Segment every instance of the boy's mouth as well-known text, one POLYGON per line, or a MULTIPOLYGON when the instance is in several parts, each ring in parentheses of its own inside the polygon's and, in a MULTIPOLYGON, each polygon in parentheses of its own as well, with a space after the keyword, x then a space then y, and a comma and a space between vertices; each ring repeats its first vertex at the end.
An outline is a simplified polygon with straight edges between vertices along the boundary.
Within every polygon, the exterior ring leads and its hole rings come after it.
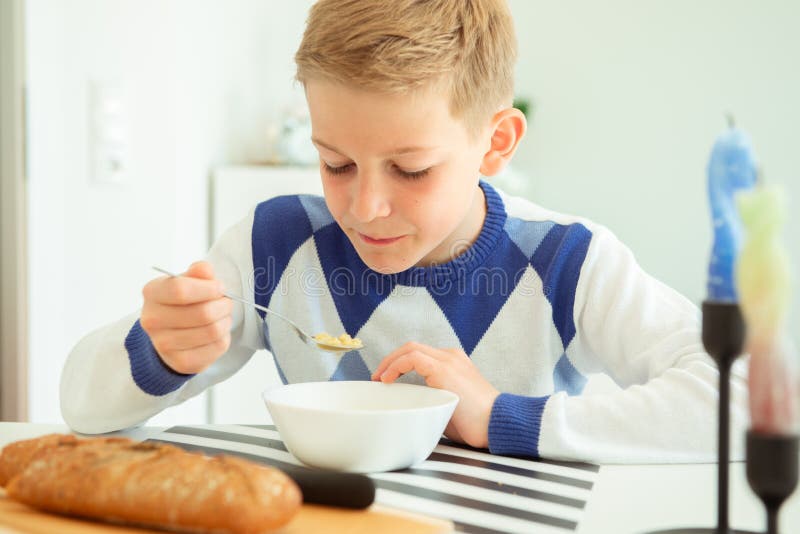
POLYGON ((374 237, 363 234, 359 232, 358 234, 361 239, 366 243, 372 245, 388 245, 396 242, 406 236, 400 236, 384 238, 374 237))

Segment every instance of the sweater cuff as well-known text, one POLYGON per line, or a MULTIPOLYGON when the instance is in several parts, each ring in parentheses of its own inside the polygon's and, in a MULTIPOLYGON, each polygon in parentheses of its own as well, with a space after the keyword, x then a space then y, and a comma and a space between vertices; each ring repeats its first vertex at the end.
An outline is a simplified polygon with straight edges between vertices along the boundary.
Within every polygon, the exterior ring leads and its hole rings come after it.
POLYGON ((489 451, 494 454, 520 456, 539 457, 538 445, 541 426, 542 415, 549 396, 537 397, 529 397, 503 393, 497 397, 492 408, 489 425, 489 451))
POLYGON ((167 366, 156 351, 148 335, 142 328, 138 319, 129 332, 125 340, 125 347, 128 353, 133 379, 140 389, 151 395, 161 396, 176 390, 195 375, 178 373, 167 366))

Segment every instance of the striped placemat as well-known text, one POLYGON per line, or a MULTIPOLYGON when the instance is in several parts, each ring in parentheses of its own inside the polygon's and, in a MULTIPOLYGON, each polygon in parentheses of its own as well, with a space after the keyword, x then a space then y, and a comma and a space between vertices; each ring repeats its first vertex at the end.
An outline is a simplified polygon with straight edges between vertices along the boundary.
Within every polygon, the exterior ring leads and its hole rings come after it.
MULTIPOLYGON (((524 533, 564 533, 576 530, 600 468, 592 464, 523 459, 494 455, 443 439, 426 461, 411 468, 391 472, 370 474, 376 485, 376 502, 388 506, 451 520, 459 532, 475 534, 524 533)), ((289 465, 303 465, 286 449, 274 425, 209 425, 172 427, 148 441, 166 442, 211 455, 224 452, 278 467, 289 465)))

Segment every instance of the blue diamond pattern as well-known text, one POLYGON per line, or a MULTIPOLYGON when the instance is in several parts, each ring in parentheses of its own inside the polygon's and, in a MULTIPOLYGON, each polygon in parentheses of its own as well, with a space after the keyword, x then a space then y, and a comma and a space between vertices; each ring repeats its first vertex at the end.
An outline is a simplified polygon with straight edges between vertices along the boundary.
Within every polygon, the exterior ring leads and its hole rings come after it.
POLYGON ((553 320, 562 341, 563 347, 567 347, 574 336, 576 330, 573 316, 576 287, 592 235, 588 229, 579 223, 568 225, 555 225, 547 234, 534 253, 531 264, 542 280, 545 295, 553 309, 553 320))
POLYGON ((368 368, 358 351, 350 351, 341 357, 336 369, 330 378, 331 381, 348 380, 371 380, 371 374, 368 368))
POLYGON ((328 209, 323 197, 312 195, 300 195, 299 199, 305 210, 312 227, 312 231, 314 232, 330 224, 334 223, 334 220, 328 209))
POLYGON ((262 323, 262 327, 261 331, 263 336, 262 341, 266 350, 272 351, 271 345, 269 341, 270 337, 269 334, 269 330, 266 320, 265 322, 262 317, 261 325, 262 323))
POLYGON ((525 221, 517 218, 509 217, 506 222, 504 227, 507 233, 520 249, 527 258, 532 258, 536 250, 549 231, 556 225, 551 221, 525 221))
POLYGON ((520 280, 529 261, 504 231, 498 240, 497 247, 484 263, 473 271, 465 274, 445 288, 429 287, 428 291, 447 318, 460 341, 463 349, 468 355, 473 351, 520 280))
POLYGON ((554 391, 565 391, 570 395, 579 395, 582 391, 586 384, 587 378, 576 369, 568 358, 566 354, 563 354, 556 363, 553 372, 554 391))
MULTIPOLYGON (((279 196, 261 203, 256 207, 253 224, 252 245, 254 271, 253 275, 255 301, 260 305, 267 306, 292 256, 300 246, 311 234, 311 224, 297 196, 279 196), (281 232, 281 239, 274 238, 276 232, 281 232)), ((259 315, 263 318, 264 312, 258 311, 259 315)))
POLYGON ((347 237, 337 224, 324 226, 313 235, 327 284, 338 313, 346 332, 353 335, 360 330, 375 310, 390 294, 396 283, 395 277, 378 273, 368 268, 360 258, 347 237))
POLYGON ((279 363, 277 358, 273 355, 273 359, 276 369, 281 380, 283 384, 288 384, 289 382, 282 369, 279 363))

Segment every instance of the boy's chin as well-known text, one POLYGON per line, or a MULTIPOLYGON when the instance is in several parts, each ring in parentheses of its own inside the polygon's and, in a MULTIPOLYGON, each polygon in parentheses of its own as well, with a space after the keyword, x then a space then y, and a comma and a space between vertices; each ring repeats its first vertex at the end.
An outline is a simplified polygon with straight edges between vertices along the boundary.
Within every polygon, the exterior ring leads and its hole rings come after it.
POLYGON ((399 260, 382 260, 371 257, 365 257, 360 255, 362 260, 371 270, 381 274, 388 275, 398 274, 415 266, 414 262, 399 260))
POLYGON ((408 266, 395 264, 374 264, 365 261, 365 263, 371 270, 384 275, 390 275, 397 274, 406 270, 414 266, 409 264, 408 266))

